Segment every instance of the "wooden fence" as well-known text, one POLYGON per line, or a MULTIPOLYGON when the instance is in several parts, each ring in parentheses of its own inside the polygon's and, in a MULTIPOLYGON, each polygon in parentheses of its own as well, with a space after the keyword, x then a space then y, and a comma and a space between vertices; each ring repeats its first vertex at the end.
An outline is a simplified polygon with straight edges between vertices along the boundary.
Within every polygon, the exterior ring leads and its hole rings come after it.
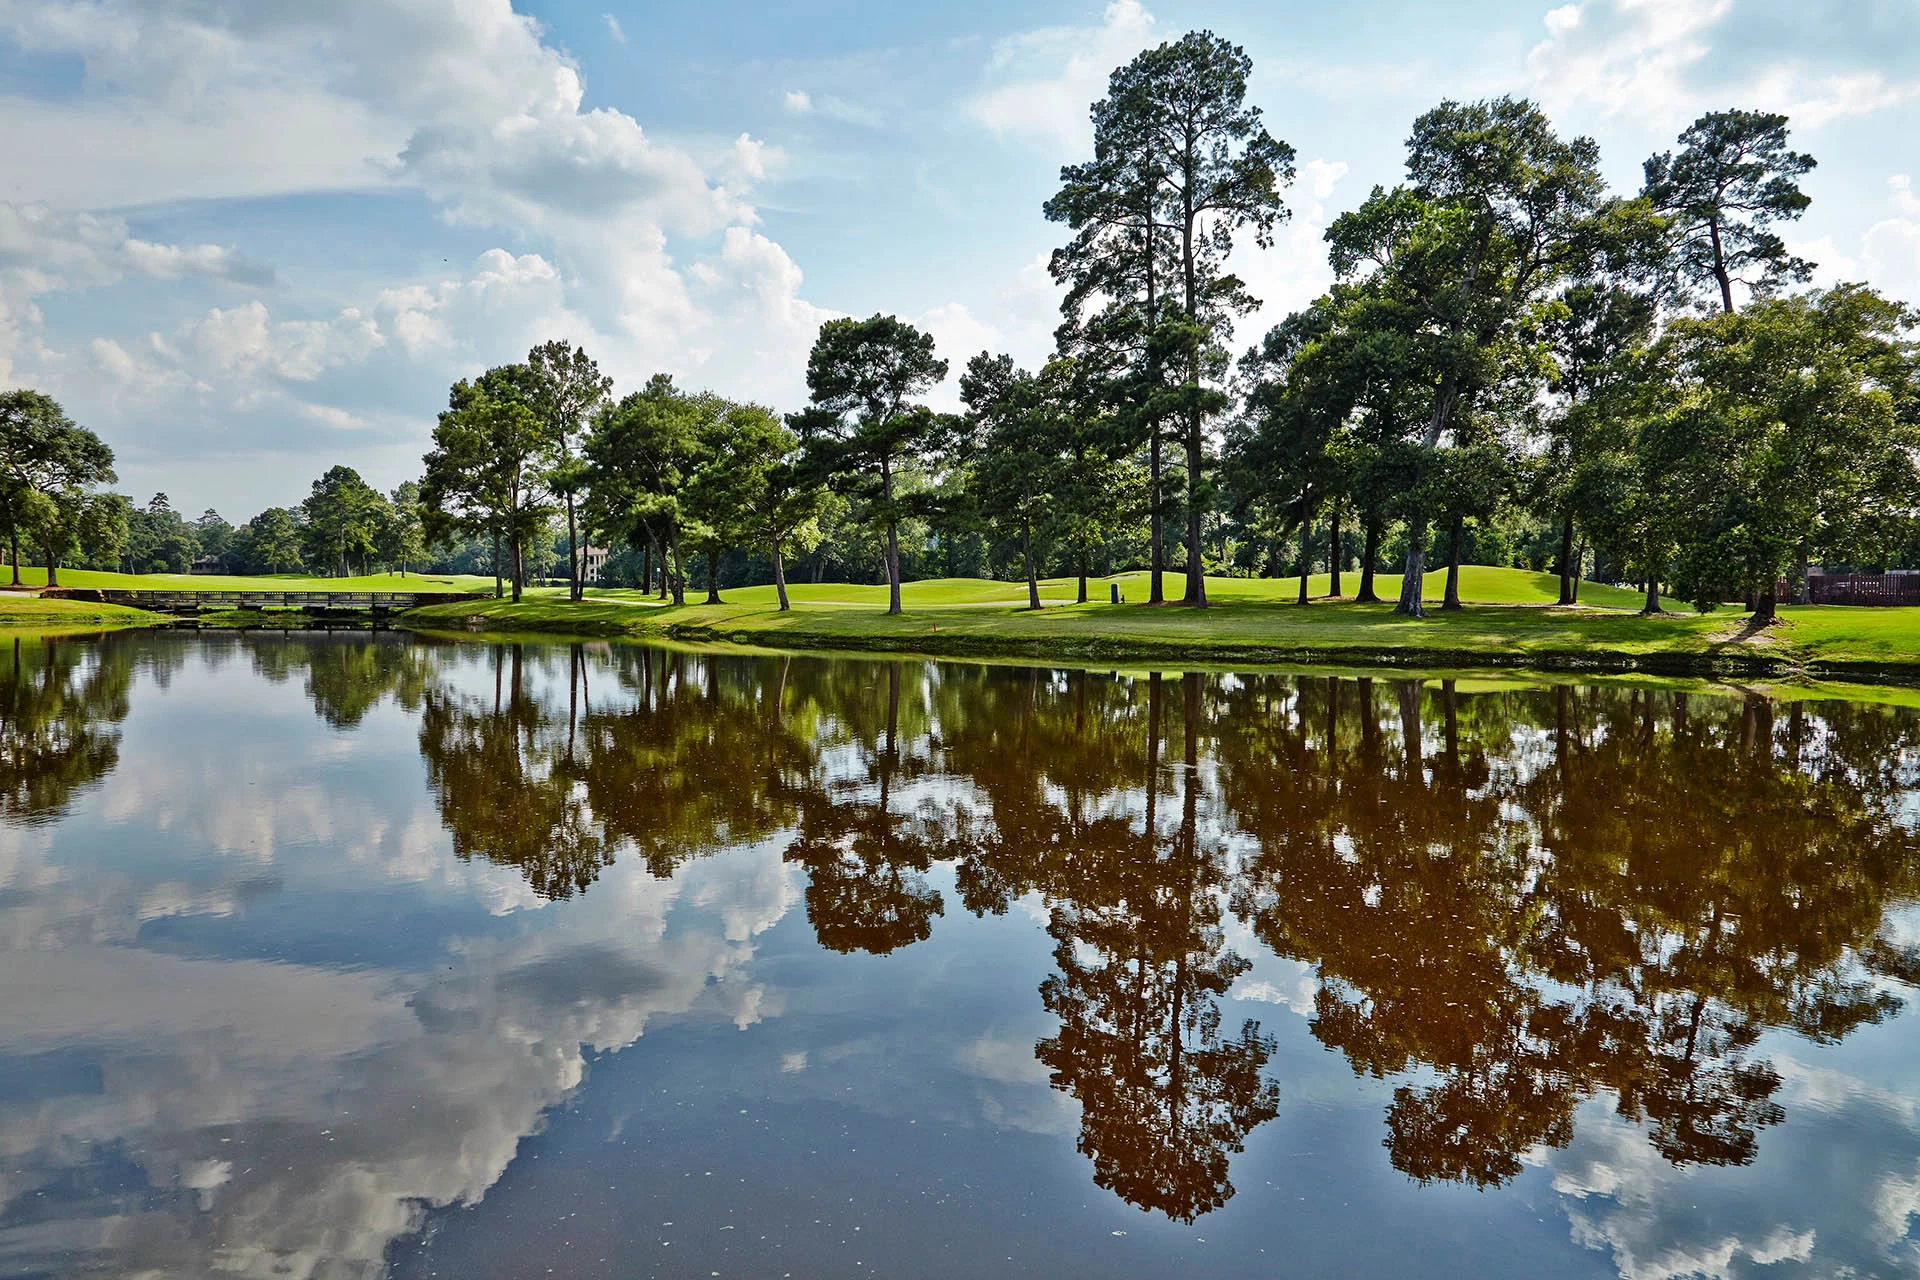
MULTIPOLYGON (((1815 572, 1808 575, 1808 599, 1809 603, 1874 606, 1920 605, 1920 572, 1896 572, 1876 574, 1826 574, 1815 572)), ((1778 589, 1781 601, 1792 599, 1791 587, 1783 582, 1778 589)))

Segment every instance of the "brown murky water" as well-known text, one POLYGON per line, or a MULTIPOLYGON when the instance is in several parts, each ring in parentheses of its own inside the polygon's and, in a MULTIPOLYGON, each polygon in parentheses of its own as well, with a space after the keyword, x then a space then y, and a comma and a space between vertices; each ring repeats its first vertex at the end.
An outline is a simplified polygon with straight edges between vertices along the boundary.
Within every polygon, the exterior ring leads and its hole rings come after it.
POLYGON ((1920 715, 1885 705, 1547 682, 1146 673, 682 653, 635 647, 429 645, 399 638, 134 636, 0 645, 0 1276, 826 1276, 1893 1276, 1920 1272, 1920 1025, 1909 1007, 1920 975, 1920 715))

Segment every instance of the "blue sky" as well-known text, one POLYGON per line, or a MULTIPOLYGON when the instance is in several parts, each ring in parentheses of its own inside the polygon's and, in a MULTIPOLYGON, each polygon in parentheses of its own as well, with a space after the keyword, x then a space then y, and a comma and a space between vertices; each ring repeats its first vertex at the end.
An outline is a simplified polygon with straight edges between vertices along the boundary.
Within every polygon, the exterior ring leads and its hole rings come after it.
POLYGON ((448 383, 557 335, 583 342, 625 389, 663 368, 687 383, 791 409, 801 401, 804 354, 822 318, 887 310, 930 328, 956 367, 982 346, 1043 358, 1058 306, 1043 261, 1061 235, 1039 213, 1062 165, 1088 150, 1085 111, 1113 67, 1148 45, 1206 26, 1244 45, 1255 60, 1254 98, 1301 159, 1290 223, 1271 250, 1235 256, 1266 308, 1240 330, 1244 343, 1327 282, 1322 232, 1330 218, 1398 175, 1408 122, 1441 98, 1516 93, 1538 97, 1565 132, 1595 136, 1613 182, 1634 189, 1642 160, 1703 110, 1738 105, 1789 111, 1797 145, 1818 157, 1811 212, 1788 238, 1829 280, 1862 278, 1920 302, 1920 1, 1901 0, 1505 0, 1483 3, 966 3, 661 4, 484 0, 0 0, 0 383, 41 386, 116 446, 124 489, 242 520, 267 505, 298 501, 312 476, 343 460, 386 487, 412 475, 448 383))

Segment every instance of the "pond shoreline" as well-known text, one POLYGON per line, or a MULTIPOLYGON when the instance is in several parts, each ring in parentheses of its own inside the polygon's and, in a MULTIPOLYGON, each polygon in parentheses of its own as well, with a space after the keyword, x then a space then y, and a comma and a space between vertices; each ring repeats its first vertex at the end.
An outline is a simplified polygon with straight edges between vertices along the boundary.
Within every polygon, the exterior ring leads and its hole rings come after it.
MULTIPOLYGON (((1033 615, 1011 610, 994 616, 1008 625, 931 609, 893 618, 870 610, 775 613, 758 610, 700 622, 632 615, 638 610, 588 601, 573 606, 562 602, 486 602, 485 607, 432 606, 400 616, 398 627, 442 636, 623 638, 663 640, 694 645, 724 644, 787 652, 1072 662, 1078 664, 1137 663, 1409 669, 1448 668, 1747 679, 1809 678, 1868 683, 1920 683, 1920 643, 1911 658, 1864 654, 1805 654, 1793 643, 1716 642, 1702 639, 1696 629, 1676 631, 1668 647, 1621 648, 1597 642, 1576 647, 1523 643, 1367 644, 1340 635, 1342 617, 1328 617, 1326 640, 1305 643, 1220 636, 1118 634, 1097 627, 1098 616, 1078 615, 1092 625, 1075 633, 1021 634, 1011 628, 1033 615), (807 625, 816 616, 831 625, 807 625)), ((1550 613, 1525 606, 1477 605, 1451 617, 1525 619, 1550 613)), ((1194 619, 1192 612, 1152 610, 1149 621, 1194 619)), ((1646 621, 1630 615, 1605 615, 1600 622, 1646 621)), ((1420 625, 1443 628, 1448 616, 1439 615, 1420 625)), ((1298 606, 1262 605, 1260 611, 1286 611, 1298 606)), ((1330 613, 1355 606, 1322 605, 1330 613)), ((1674 620, 1684 625, 1699 621, 1697 616, 1674 620)))
MULTIPOLYGON (((1673 615, 1648 619, 1618 612, 1483 603, 1421 622, 1393 619, 1396 641, 1415 634, 1420 642, 1371 641, 1366 632, 1387 630, 1385 607, 1325 601, 1305 607, 1277 604, 1218 606, 1204 614, 1174 607, 1055 606, 1044 611, 928 609, 892 617, 871 609, 804 609, 786 613, 736 606, 654 607, 607 599, 459 602, 421 607, 380 621, 341 616, 318 623, 293 611, 221 611, 186 620, 124 607, 23 596, 0 598, 0 630, 170 628, 185 630, 404 630, 457 639, 556 638, 661 640, 692 645, 726 644, 778 651, 1074 663, 1182 663, 1398 670, 1449 668, 1729 679, 1799 678, 1887 684, 1920 684, 1920 617, 1914 618, 1915 644, 1903 652, 1872 652, 1821 632, 1833 629, 1831 609, 1807 611, 1755 636, 1716 637, 1708 628, 1738 627, 1740 615, 1673 615)), ((1890 615, 1913 610, 1854 610, 1890 615)))
POLYGON ((1659 652, 1638 654, 1610 651, 1528 651, 1411 647, 1280 647, 1227 642, 1203 646, 1096 640, 1043 642, 973 636, 857 637, 784 631, 775 638, 708 627, 667 625, 656 630, 666 638, 689 643, 732 643, 808 652, 907 653, 925 657, 1058 659, 1079 662, 1197 662, 1210 665, 1235 664, 1397 669, 1452 668, 1727 678, 1772 678, 1798 676, 1866 682, 1920 682, 1920 663, 1828 662, 1804 665, 1786 659, 1749 654, 1659 652))

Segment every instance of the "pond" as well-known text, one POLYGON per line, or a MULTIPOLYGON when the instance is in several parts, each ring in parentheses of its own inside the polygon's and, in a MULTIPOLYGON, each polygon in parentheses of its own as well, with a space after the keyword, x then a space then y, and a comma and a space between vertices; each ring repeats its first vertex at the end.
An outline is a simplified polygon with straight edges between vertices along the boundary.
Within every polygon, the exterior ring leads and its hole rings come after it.
POLYGON ((1544 679, 1126 672, 351 636, 206 637, 160 633, 0 644, 0 1276, 1469 1276, 1776 1277, 1913 1275, 1920 1199, 1920 714, 1889 705, 1544 679))

